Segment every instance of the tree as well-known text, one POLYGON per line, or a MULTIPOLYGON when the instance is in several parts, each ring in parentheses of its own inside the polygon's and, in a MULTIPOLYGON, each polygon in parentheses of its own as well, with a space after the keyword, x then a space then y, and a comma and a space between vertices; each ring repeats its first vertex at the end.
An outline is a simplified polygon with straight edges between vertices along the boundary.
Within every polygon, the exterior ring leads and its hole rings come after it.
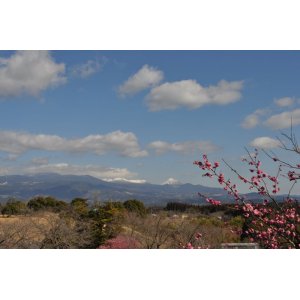
POLYGON ((88 204, 88 200, 86 199, 80 198, 76 198, 71 201, 71 206, 78 215, 82 217, 86 217, 88 215, 89 209, 88 204))
POLYGON ((63 201, 60 201, 52 197, 46 197, 38 196, 32 199, 27 203, 27 207, 35 211, 44 210, 51 210, 55 212, 58 212, 65 208, 66 208, 67 205, 68 204, 63 201))
MULTIPOLYGON (((242 237, 246 237, 251 241, 258 242, 264 248, 300 248, 300 208, 298 200, 291 197, 292 189, 300 178, 300 164, 282 161, 277 155, 261 150, 278 165, 276 174, 270 175, 262 168, 262 162, 259 158, 259 152, 256 148, 253 155, 246 149, 249 157, 242 160, 248 165, 250 176, 248 177, 242 176, 224 160, 223 161, 237 177, 239 181, 249 186, 249 189, 257 192, 263 199, 261 203, 255 204, 248 200, 239 192, 237 184, 225 178, 224 174, 219 171, 219 162, 212 163, 208 159, 207 155, 203 155, 203 160, 193 162, 204 172, 203 176, 211 178, 216 178, 221 186, 235 199, 237 209, 241 210, 246 221, 242 237), (278 202, 275 196, 280 192, 280 180, 283 176, 291 182, 291 186, 288 194, 282 203, 278 202)), ((297 155, 300 155, 300 149, 291 128, 291 135, 283 134, 291 146, 288 146, 285 141, 280 140, 283 149, 297 155)), ((221 202, 201 194, 198 195, 207 199, 205 200, 212 205, 219 206, 221 202)))
POLYGON ((7 201, 7 202, 2 208, 1 212, 5 215, 15 215, 22 214, 26 212, 26 204, 23 202, 18 200, 12 199, 11 199, 7 201))
POLYGON ((146 209, 143 202, 140 201, 135 199, 131 199, 133 200, 128 200, 123 203, 124 206, 127 211, 138 213, 139 215, 144 216, 146 213, 146 209))

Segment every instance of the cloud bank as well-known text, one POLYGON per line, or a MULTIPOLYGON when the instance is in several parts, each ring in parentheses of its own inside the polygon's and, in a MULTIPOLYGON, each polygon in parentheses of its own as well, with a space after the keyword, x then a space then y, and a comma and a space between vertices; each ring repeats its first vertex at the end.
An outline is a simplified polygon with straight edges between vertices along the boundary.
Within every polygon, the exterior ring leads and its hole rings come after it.
POLYGON ((89 135, 83 138, 69 139, 64 138, 57 135, 33 134, 24 132, 6 131, 0 131, 0 151, 16 154, 20 154, 30 150, 60 151, 72 153, 93 153, 98 155, 102 155, 109 152, 113 152, 125 157, 142 157, 148 155, 147 151, 141 150, 136 136, 130 132, 115 131, 104 135, 89 135))
POLYGON ((130 172, 127 168, 114 168, 95 165, 77 165, 65 163, 55 163, 51 164, 47 163, 40 165, 30 165, 14 167, 4 167, 0 168, 0 175, 25 174, 51 173, 55 173, 63 175, 88 175, 104 180, 108 181, 112 181, 121 180, 129 182, 142 183, 146 181, 136 179, 132 179, 138 174, 130 172))
POLYGON ((158 156, 167 152, 175 152, 181 154, 189 154, 193 153, 197 151, 204 153, 210 153, 219 149, 220 148, 212 143, 213 142, 207 141, 188 141, 177 143, 170 143, 163 141, 154 141, 148 145, 149 148, 155 151, 158 156))

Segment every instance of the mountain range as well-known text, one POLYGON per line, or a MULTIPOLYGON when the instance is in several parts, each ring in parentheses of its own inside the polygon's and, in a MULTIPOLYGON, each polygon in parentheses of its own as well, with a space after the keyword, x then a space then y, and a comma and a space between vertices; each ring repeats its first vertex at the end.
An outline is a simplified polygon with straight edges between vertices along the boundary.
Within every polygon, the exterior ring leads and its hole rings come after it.
MULTIPOLYGON (((107 200, 120 201, 124 201, 130 199, 137 199, 142 201, 147 205, 164 205, 168 202, 172 201, 177 202, 183 202, 195 204, 202 204, 206 203, 205 199, 199 197, 198 193, 221 200, 228 203, 233 201, 231 197, 221 188, 206 187, 201 185, 185 184, 181 184, 177 183, 160 185, 147 183, 133 183, 125 181, 117 181, 107 182, 91 176, 85 175, 81 176, 75 175, 61 175, 54 173, 42 173, 44 174, 26 175, 16 175, 0 176, 0 202, 4 202, 10 198, 14 198, 24 200, 28 200, 33 197, 38 195, 43 196, 51 196, 64 201, 70 201, 78 196, 92 200, 109 201, 107 200)), ((253 200, 261 198, 255 193, 249 193, 246 198, 253 200)))

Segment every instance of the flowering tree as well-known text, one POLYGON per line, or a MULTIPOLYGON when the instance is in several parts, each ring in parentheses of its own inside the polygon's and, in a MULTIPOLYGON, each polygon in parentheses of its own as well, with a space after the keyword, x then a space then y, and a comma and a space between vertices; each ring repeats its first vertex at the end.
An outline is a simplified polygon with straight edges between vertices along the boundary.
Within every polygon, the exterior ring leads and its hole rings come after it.
MULTIPOLYGON (((246 149, 249 156, 242 161, 247 164, 250 174, 248 177, 242 176, 224 160, 223 161, 231 170, 242 183, 248 185, 249 189, 257 192, 262 198, 262 203, 255 204, 247 200, 246 197, 239 192, 237 184, 225 178, 224 174, 219 171, 220 162, 210 162, 205 153, 202 160, 193 162, 204 172, 203 176, 217 179, 218 183, 236 200, 236 209, 241 210, 245 220, 245 225, 242 237, 247 237, 250 242, 257 242, 264 248, 270 248, 274 249, 283 248, 300 248, 300 207, 298 201, 291 197, 292 190, 300 176, 300 164, 295 164, 284 161, 272 153, 262 151, 277 164, 277 171, 275 175, 270 175, 263 169, 261 160, 259 158, 259 152, 256 148, 253 155, 246 149), (285 177, 292 183, 289 191, 283 202, 278 202, 275 196, 280 192, 280 178, 285 177)), ((281 139, 280 141, 283 149, 290 151, 294 154, 300 155, 300 149, 294 136, 291 130, 291 136, 284 135, 293 147, 288 147, 281 139)), ((221 205, 220 201, 198 194, 205 198, 207 202, 213 205, 221 205)))
POLYGON ((122 235, 119 235, 114 238, 107 240, 104 245, 99 246, 98 249, 134 249, 139 248, 139 245, 137 240, 131 237, 126 236, 122 235))

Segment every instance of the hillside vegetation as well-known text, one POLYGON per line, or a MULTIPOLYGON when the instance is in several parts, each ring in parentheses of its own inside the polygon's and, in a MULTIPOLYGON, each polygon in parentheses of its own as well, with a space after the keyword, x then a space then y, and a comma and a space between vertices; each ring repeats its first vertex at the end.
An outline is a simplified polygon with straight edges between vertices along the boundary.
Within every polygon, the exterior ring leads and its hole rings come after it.
POLYGON ((170 249, 185 248, 191 243, 198 248, 220 248, 222 243, 239 242, 243 240, 243 231, 247 227, 241 213, 234 206, 229 204, 218 206, 203 205, 203 206, 172 202, 168 203, 165 207, 154 207, 146 208, 142 202, 137 200, 128 200, 124 202, 103 202, 95 201, 91 203, 86 199, 76 198, 69 203, 50 197, 36 197, 25 202, 12 199, 1 205, 0 230, 0 248, 19 248, 24 249, 28 248, 67 249, 97 248, 104 249, 119 248, 170 249))

